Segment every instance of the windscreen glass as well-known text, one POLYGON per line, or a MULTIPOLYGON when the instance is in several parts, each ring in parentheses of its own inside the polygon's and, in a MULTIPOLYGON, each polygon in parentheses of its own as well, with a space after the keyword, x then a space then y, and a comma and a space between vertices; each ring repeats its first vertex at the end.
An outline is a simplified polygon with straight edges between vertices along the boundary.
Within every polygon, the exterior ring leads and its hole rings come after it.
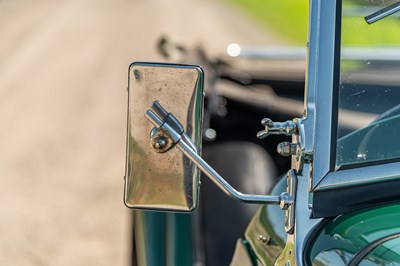
POLYGON ((336 169, 340 169, 367 163, 379 163, 400 158, 400 18, 400 1, 376 0, 343 0, 342 5, 340 78, 339 87, 338 136, 336 158, 336 169))

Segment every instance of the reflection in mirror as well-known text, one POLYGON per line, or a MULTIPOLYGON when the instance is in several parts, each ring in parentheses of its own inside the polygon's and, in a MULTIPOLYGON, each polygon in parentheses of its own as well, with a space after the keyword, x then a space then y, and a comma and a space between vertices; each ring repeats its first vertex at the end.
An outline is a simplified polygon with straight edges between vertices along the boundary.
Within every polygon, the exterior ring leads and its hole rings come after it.
POLYGON ((341 39, 341 58, 339 92, 339 122, 336 158, 336 169, 345 168, 351 165, 367 163, 376 163, 380 161, 400 158, 400 140, 396 133, 400 128, 400 74, 400 31, 399 14, 397 13, 371 25, 365 23, 364 17, 388 5, 384 1, 372 0, 343 0, 341 39))
MULTIPOLYGON (((197 151, 201 151, 201 127, 203 99, 203 72, 200 67, 184 65, 168 64, 134 63, 129 68, 129 89, 127 145, 125 192, 125 203, 128 207, 157 210, 176 211, 192 211, 196 208, 198 200, 199 170, 179 150, 173 147, 164 153, 155 152, 151 147, 150 138, 154 128, 151 122, 144 116, 151 106, 157 113, 157 108, 153 104, 157 101, 181 121, 183 128, 194 144, 197 151)), ((153 147, 158 144, 152 143, 153 147)))

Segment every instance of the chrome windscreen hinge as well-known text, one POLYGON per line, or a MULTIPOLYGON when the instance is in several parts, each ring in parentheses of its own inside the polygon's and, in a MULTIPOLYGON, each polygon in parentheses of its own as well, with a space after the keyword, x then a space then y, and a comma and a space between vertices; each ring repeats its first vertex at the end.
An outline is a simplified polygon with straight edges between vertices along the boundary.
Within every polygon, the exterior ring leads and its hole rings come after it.
POLYGON ((292 156, 292 169, 295 169, 297 173, 301 173, 304 160, 304 155, 302 149, 303 145, 304 133, 302 122, 302 119, 296 118, 283 122, 274 122, 268 118, 263 118, 261 124, 266 128, 256 134, 259 139, 263 139, 271 135, 283 135, 292 137, 292 141, 288 142, 286 141, 278 144, 277 149, 278 154, 285 156, 292 156))

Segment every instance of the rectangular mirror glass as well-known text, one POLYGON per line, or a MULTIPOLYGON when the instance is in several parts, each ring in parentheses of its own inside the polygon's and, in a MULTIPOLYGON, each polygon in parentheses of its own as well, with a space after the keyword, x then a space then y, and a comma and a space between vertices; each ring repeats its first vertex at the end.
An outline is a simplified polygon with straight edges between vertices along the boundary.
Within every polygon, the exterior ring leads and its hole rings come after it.
POLYGON ((157 153, 150 147, 150 134, 154 126, 145 116, 146 112, 155 101, 159 102, 167 111, 175 115, 194 144, 199 154, 201 149, 201 128, 203 104, 203 70, 197 66, 151 63, 133 63, 129 69, 129 91, 127 141, 126 170, 125 177, 125 203, 128 207, 154 210, 177 211, 185 212, 192 211, 197 207, 198 197, 199 176, 200 172, 195 165, 190 162, 176 147, 164 153, 157 153))

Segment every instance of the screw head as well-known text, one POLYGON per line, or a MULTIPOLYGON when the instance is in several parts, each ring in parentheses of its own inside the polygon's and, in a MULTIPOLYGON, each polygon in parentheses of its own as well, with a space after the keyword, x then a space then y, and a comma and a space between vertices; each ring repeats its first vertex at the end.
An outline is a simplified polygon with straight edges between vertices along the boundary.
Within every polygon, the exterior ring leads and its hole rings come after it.
POLYGON ((155 141, 153 145, 154 145, 153 147, 157 150, 163 150, 167 145, 167 140, 163 137, 158 137, 155 141))
POLYGON ((285 192, 283 192, 280 196, 280 200, 281 198, 279 205, 282 210, 287 210, 289 207, 293 202, 293 200, 289 193, 285 192))
POLYGON ((169 150, 173 145, 169 137, 162 132, 157 129, 153 129, 150 139, 150 145, 154 151, 159 153, 163 153, 169 150))

